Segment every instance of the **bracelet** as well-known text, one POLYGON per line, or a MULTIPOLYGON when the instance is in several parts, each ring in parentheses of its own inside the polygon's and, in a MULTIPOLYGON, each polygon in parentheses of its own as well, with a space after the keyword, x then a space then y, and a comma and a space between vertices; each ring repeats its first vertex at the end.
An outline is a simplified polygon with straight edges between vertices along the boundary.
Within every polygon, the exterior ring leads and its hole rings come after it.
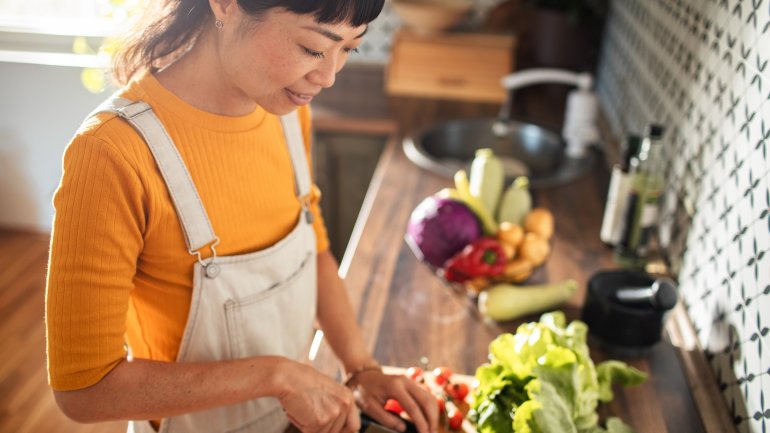
POLYGON ((362 373, 369 371, 375 371, 382 372, 382 367, 378 364, 368 364, 359 367, 355 369, 351 372, 347 374, 344 382, 345 386, 349 386, 349 385, 356 377, 362 373))

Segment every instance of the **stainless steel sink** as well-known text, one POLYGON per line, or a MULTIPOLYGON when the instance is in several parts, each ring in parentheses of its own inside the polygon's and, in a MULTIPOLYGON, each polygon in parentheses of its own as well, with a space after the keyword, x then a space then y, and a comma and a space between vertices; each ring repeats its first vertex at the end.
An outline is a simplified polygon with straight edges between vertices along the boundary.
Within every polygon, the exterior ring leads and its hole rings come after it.
POLYGON ((586 173, 593 167, 596 157, 594 151, 590 149, 583 158, 572 158, 565 155, 564 143, 558 134, 533 124, 510 121, 505 135, 497 136, 493 131, 494 119, 464 119, 441 123, 406 137, 403 142, 403 148, 408 158, 417 165, 437 174, 451 178, 458 169, 468 169, 477 149, 490 148, 502 159, 506 174, 507 182, 520 175, 527 175, 530 179, 530 185, 534 188, 560 185, 571 181, 586 173))

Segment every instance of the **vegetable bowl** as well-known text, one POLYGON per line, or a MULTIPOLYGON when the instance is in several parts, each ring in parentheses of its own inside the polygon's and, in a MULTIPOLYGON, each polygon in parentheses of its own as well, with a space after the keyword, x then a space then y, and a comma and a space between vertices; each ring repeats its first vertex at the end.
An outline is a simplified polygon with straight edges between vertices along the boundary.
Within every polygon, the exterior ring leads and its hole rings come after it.
MULTIPOLYGON (((413 253, 450 287, 485 302, 489 300, 489 296, 481 294, 493 288, 495 294, 503 288, 517 288, 528 280, 537 269, 545 263, 551 251, 551 243, 554 232, 554 217, 548 209, 533 206, 527 177, 518 177, 504 190, 505 178, 501 162, 490 149, 479 149, 471 164, 470 176, 463 170, 458 170, 454 176, 455 188, 446 188, 424 199, 411 213, 405 239, 413 253)), ((577 289, 575 281, 570 281, 529 287, 540 289, 552 289, 547 302, 536 302, 524 311, 519 308, 509 314, 493 314, 495 320, 508 320, 537 310, 549 308, 570 298, 577 289)), ((490 311, 486 306, 479 305, 483 312, 490 311)), ((503 294, 504 299, 511 297, 503 294)))

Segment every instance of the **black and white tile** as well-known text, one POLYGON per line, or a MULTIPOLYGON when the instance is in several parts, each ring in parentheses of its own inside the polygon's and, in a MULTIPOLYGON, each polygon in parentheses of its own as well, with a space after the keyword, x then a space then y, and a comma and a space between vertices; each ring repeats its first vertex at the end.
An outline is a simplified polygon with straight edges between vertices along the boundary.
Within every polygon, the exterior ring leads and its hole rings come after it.
POLYGON ((681 258, 680 283, 684 301, 739 432, 770 432, 770 158, 770 0, 613 0, 607 24, 597 82, 604 111, 617 135, 641 131, 648 122, 660 122, 668 126, 666 141, 666 169, 668 182, 663 215, 664 233, 683 236, 682 243, 671 242, 670 256, 681 258), (689 229, 682 231, 672 223, 683 208, 689 215, 689 229))

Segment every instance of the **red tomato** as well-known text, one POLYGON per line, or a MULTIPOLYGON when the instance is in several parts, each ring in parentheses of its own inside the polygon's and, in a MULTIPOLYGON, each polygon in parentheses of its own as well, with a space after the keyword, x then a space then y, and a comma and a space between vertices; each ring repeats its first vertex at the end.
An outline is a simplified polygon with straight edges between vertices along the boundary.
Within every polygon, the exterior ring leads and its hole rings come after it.
POLYGON ((446 367, 438 367, 433 370, 434 380, 438 385, 442 385, 449 381, 452 375, 452 371, 446 367))
POLYGON ((448 414, 448 420, 449 428, 453 430, 458 430, 462 427, 463 415, 460 411, 455 410, 451 410, 448 414))
POLYGON ((422 378, 423 373, 423 369, 419 367, 409 367, 406 372, 406 376, 415 381, 422 378))
POLYGON ((443 398, 439 397, 437 397, 437 402, 440 414, 444 414, 446 411, 446 406, 445 401, 443 398))
POLYGON ((463 383, 447 383, 444 387, 445 392, 453 399, 457 401, 464 401, 469 392, 468 384, 463 383))
POLYGON ((388 399, 385 404, 384 407, 385 410, 399 415, 404 412, 403 408, 397 400, 393 399, 388 399))

